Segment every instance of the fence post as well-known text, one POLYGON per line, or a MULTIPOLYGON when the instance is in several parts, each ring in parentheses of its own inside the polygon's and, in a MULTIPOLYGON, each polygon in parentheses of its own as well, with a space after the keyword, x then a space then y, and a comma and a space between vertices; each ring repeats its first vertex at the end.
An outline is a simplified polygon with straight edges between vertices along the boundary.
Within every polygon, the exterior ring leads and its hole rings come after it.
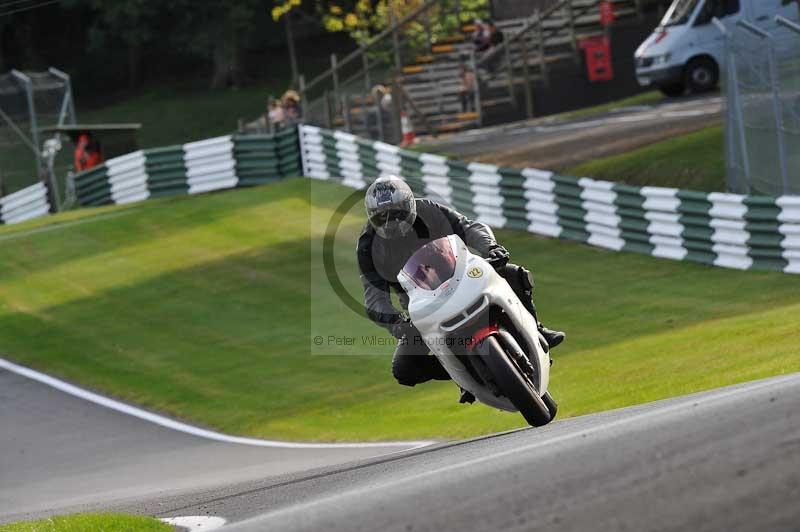
POLYGON ((577 40, 577 36, 575 26, 575 20, 573 6, 571 1, 567 3, 568 19, 568 25, 570 36, 571 45, 573 49, 574 56, 574 60, 577 65, 580 65, 580 57, 577 40))
POLYGON ((525 104, 526 118, 531 118, 533 115, 533 103, 531 82, 528 61, 528 48, 527 35, 520 39, 522 46, 522 54, 523 74, 524 88, 525 104))
POLYGON ((364 78, 365 88, 368 93, 371 89, 371 79, 369 71, 369 59, 365 51, 362 46, 362 53, 361 51, 362 59, 362 67, 364 71, 364 78))
POLYGON ((405 106, 403 100, 403 96, 397 79, 392 80, 392 85, 391 89, 393 109, 392 116, 392 121, 394 137, 395 139, 399 139, 398 144, 402 139, 403 135, 402 134, 401 113, 403 112, 405 106))
MULTIPOLYGON (((739 88, 736 57, 732 44, 732 36, 725 32, 728 53, 729 69, 730 73, 729 77, 730 95, 728 105, 732 108, 738 133, 739 141, 739 145, 742 155, 742 162, 744 174, 744 179, 745 193, 750 193, 751 189, 750 182, 751 178, 749 160, 749 156, 741 106, 739 95, 739 88)), ((720 24, 723 30, 725 28, 720 24)))
POLYGON ((385 140, 384 127, 383 115, 382 100, 381 102, 382 96, 377 93, 375 93, 373 97, 376 111, 376 115, 378 131, 378 138, 381 142, 385 140))
POLYGON ((28 76, 19 71, 14 69, 10 73, 25 87, 28 106, 32 142, 35 147, 36 157, 36 164, 37 174, 41 173, 42 166, 40 153, 41 147, 39 142, 38 127, 33 94, 32 81, 28 76))
POLYGON ((369 106, 368 99, 369 93, 368 91, 360 96, 360 107, 362 115, 363 135, 369 138, 374 140, 376 138, 372 135, 371 118, 371 107, 369 106))
POLYGON ((297 86, 300 91, 300 104, 305 107, 306 103, 306 78, 305 74, 300 74, 300 76, 297 80, 297 86))
POLYGON ((323 94, 323 111, 325 118, 326 127, 329 129, 332 129, 333 120, 331 111, 330 98, 330 94, 326 88, 323 94))
POLYGON ((65 82, 65 92, 61 110, 59 116, 58 125, 63 125, 65 119, 69 118, 70 124, 75 125, 76 121, 74 101, 71 85, 71 79, 69 75, 62 71, 53 67, 49 67, 48 72, 65 82))
MULTIPOLYGON (((508 85, 509 97, 512 104, 516 109, 517 105, 515 96, 514 83, 513 65, 512 60, 510 53, 510 46, 507 44, 503 46, 506 64, 508 79, 508 85)), ((477 71, 476 74, 477 77, 477 71)))
POLYGON ((400 56, 400 48, 397 21, 394 11, 394 1, 390 0, 389 3, 390 19, 390 23, 392 27, 392 37, 394 61, 397 75, 402 74, 402 62, 400 56))
POLYGON ((470 49, 470 68, 472 72, 475 83, 474 100, 475 105, 475 109, 478 115, 478 125, 481 126, 483 122, 482 119, 482 109, 480 93, 480 83, 478 82, 477 63, 476 65, 475 54, 474 49, 470 49))
POLYGON ((350 104, 349 97, 347 93, 343 93, 341 97, 342 101, 342 110, 344 117, 346 131, 349 133, 352 133, 352 125, 350 104))
POLYGON ((775 117, 778 155, 784 195, 788 194, 789 187, 784 133, 783 112, 780 94, 780 82, 775 59, 775 45, 773 37, 770 35, 766 37, 768 44, 767 48, 768 58, 768 65, 772 90, 773 106, 773 110, 775 117))
POLYGON ((545 43, 543 21, 539 14, 538 8, 536 14, 537 26, 538 48, 540 67, 540 71, 543 77, 544 82, 546 86, 550 85, 548 68, 545 57, 545 43))
POLYGON ((336 115, 340 99, 339 88, 339 81, 337 61, 337 57, 334 52, 330 57, 331 65, 333 88, 333 99, 334 103, 333 110, 333 114, 336 115))
POLYGON ((424 30, 426 34, 427 42, 431 45, 433 44, 432 31, 431 29, 430 14, 428 9, 426 9, 423 18, 423 22, 424 30))

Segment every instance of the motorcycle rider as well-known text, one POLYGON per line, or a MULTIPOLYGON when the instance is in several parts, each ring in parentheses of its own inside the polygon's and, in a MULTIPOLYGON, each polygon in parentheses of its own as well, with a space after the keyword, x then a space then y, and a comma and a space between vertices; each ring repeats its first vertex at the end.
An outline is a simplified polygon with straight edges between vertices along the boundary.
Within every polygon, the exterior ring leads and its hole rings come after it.
MULTIPOLYGON (((427 199, 416 199, 407 183, 397 176, 380 177, 367 188, 365 203, 368 219, 358 240, 357 249, 357 260, 364 292, 366 312, 369 318, 377 324, 388 329, 399 342, 393 357, 392 374, 401 385, 412 386, 431 380, 451 380, 449 375, 434 356, 426 356, 429 351, 413 324, 392 303, 390 290, 394 288, 403 309, 407 308, 408 298, 397 280, 397 275, 411 256, 421 247, 434 240, 454 234, 459 236, 469 247, 486 259, 507 282, 536 321, 540 331, 552 349, 565 339, 565 333, 546 328, 539 322, 532 299, 533 282, 530 272, 522 267, 509 263, 509 252, 497 242, 491 229, 483 223, 471 220, 451 208, 427 199)), ((462 395, 462 403, 471 399, 462 395)))

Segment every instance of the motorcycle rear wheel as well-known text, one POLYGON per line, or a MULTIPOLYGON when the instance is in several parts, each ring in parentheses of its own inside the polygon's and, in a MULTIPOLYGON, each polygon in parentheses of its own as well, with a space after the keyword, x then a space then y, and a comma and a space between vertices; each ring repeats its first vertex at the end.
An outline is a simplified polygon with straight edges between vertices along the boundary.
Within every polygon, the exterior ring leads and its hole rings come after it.
POLYGON ((536 427, 543 426, 550 422, 554 416, 533 386, 521 372, 506 353, 495 336, 490 336, 479 343, 477 347, 479 353, 495 380, 495 384, 520 412, 530 425, 536 427))

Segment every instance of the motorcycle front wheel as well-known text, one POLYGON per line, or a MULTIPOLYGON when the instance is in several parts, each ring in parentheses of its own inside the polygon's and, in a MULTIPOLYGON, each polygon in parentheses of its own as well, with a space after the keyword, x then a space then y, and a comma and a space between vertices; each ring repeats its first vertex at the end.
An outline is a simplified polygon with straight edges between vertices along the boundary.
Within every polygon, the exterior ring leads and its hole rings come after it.
POLYGON ((532 385, 502 347, 495 336, 490 336, 477 345, 478 352, 494 378, 497 386, 500 390, 514 405, 520 412, 529 424, 536 427, 543 426, 550 422, 554 416, 532 385))

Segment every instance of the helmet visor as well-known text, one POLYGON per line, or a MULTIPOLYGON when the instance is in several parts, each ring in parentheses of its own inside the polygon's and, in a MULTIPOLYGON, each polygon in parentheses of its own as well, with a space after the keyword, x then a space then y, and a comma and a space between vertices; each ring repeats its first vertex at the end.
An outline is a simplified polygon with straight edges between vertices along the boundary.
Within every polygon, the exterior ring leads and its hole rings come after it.
POLYGON ((385 226, 391 222, 400 222, 406 220, 410 217, 410 212, 406 210, 396 209, 386 209, 373 213, 370 217, 371 224, 376 228, 385 226))

